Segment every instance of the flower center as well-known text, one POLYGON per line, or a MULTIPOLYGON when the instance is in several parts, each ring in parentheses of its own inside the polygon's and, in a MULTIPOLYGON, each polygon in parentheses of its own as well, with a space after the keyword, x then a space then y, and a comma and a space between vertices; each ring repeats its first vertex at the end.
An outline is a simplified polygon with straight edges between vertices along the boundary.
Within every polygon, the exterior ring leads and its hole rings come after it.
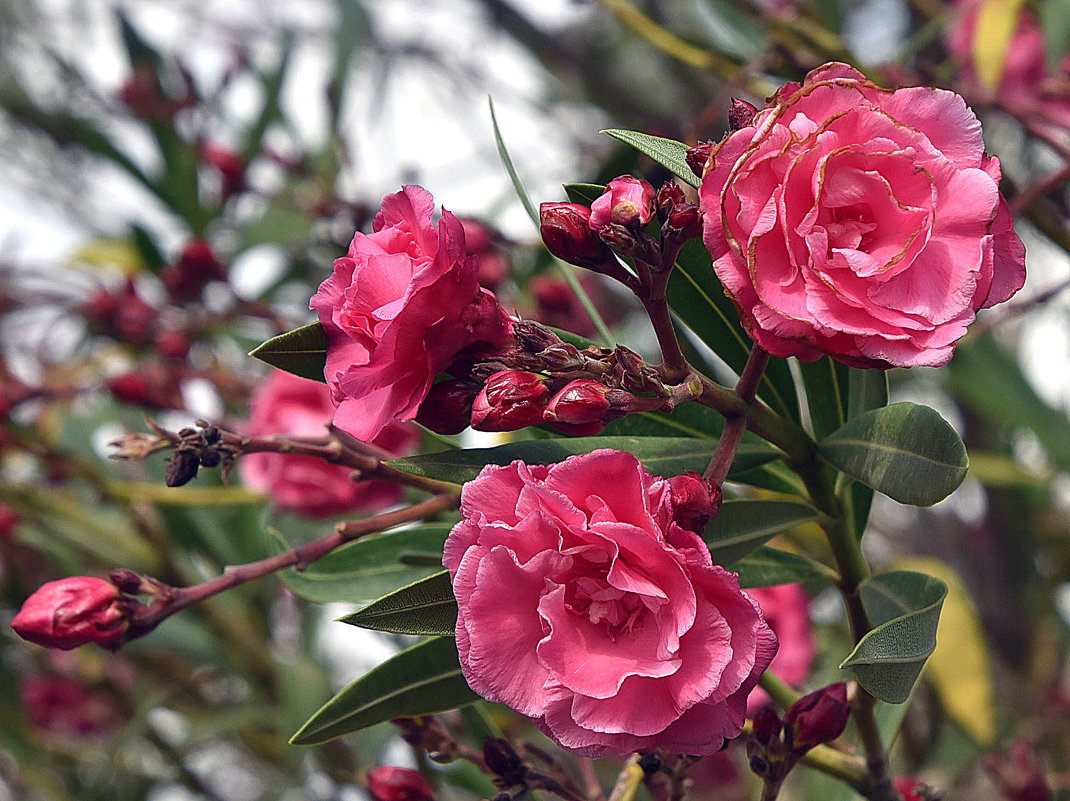
POLYGON ((566 587, 566 606, 575 614, 586 617, 592 623, 602 625, 610 639, 615 641, 618 635, 630 633, 634 629, 642 627, 641 614, 646 607, 638 595, 612 587, 603 577, 584 576, 574 580, 566 587))

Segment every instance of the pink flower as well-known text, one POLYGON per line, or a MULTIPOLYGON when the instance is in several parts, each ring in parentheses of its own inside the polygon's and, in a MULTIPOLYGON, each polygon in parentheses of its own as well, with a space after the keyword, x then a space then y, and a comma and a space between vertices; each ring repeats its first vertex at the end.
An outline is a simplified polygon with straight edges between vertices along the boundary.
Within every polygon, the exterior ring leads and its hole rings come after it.
MULTIPOLYGON (((311 456, 270 453, 253 453, 240 458, 239 465, 243 480, 249 487, 269 495, 278 507, 297 514, 312 517, 331 516, 356 509, 377 510, 390 506, 401 500, 401 487, 391 482, 377 480, 353 481, 350 477, 352 469, 311 456)), ((323 436, 334 410, 329 391, 323 384, 277 370, 254 393, 247 433, 255 437, 282 434, 300 436, 323 436)), ((416 426, 390 421, 371 443, 395 457, 412 450, 420 439, 416 426)))
POLYGON ((55 675, 40 675, 23 678, 18 685, 19 699, 23 710, 32 727, 42 734, 65 739, 86 739, 104 736, 116 730, 128 716, 117 699, 113 695, 96 689, 74 678, 55 675))
POLYGON ((417 771, 407 768, 388 766, 379 766, 369 770, 367 774, 369 792, 374 801, 432 801, 434 793, 427 779, 417 771))
POLYGON ((1006 50, 998 83, 995 87, 985 85, 978 75, 973 55, 973 45, 981 0, 957 0, 954 4, 955 14, 945 33, 945 41, 952 56, 959 66, 959 77, 972 96, 983 102, 994 102, 1066 138, 1070 128, 1070 56, 1064 56, 1056 73, 1051 72, 1047 65, 1044 33, 1031 12, 1023 8, 1018 13, 1017 24, 1006 50))
POLYGON ((622 175, 610 181, 604 193, 592 203, 589 224, 592 230, 599 230, 611 224, 618 224, 630 227, 646 225, 653 218, 655 190, 648 182, 630 175, 622 175))
POLYGON ((12 621, 12 628, 23 639, 46 647, 67 650, 89 643, 97 643, 106 648, 119 644, 129 624, 127 605, 116 586, 100 578, 78 576, 47 582, 26 600, 12 621))
POLYGON ((977 311, 1008 299, 1024 284, 1024 247, 1013 231, 1006 203, 998 191, 999 161, 984 154, 980 123, 959 95, 925 87, 882 90, 845 64, 831 63, 812 71, 802 84, 785 84, 750 124, 729 134, 712 150, 700 191, 705 243, 714 260, 714 268, 753 339, 773 355, 813 361, 825 353, 856 367, 937 366, 945 364, 977 311))
MULTIPOLYGON (((799 583, 767 587, 749 589, 748 593, 759 605, 768 624, 777 636, 780 647, 769 669, 779 678, 789 685, 799 686, 807 677, 817 649, 809 616, 809 596, 799 583)), ((768 697, 760 687, 751 696, 748 707, 751 714, 768 701, 768 697)))
POLYGON ((509 320, 493 296, 478 286, 478 259, 466 255, 463 227, 455 216, 444 210, 437 229, 430 222, 435 206, 431 194, 418 186, 409 186, 384 199, 370 235, 357 232, 346 256, 335 261, 333 274, 324 281, 310 302, 328 336, 328 349, 325 376, 337 408, 334 421, 339 428, 366 442, 375 438, 391 420, 413 420, 437 373, 451 365, 461 350, 474 345, 501 346, 509 335, 509 320))
POLYGON ((697 534, 674 523, 670 481, 650 476, 631 453, 602 449, 548 466, 524 465, 488 466, 462 489, 461 518, 446 540, 443 562, 450 571, 459 611, 456 633, 462 669, 471 688, 490 700, 505 703, 527 716, 562 747, 589 756, 663 747, 676 753, 710 754, 742 731, 747 697, 776 651, 776 640, 754 602, 739 589, 736 576, 711 563, 708 548, 697 534))

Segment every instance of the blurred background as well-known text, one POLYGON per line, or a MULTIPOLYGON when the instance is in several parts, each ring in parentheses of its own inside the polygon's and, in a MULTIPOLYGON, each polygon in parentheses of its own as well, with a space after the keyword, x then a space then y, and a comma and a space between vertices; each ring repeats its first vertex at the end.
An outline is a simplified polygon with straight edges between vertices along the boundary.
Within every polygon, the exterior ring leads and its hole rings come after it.
MULTIPOLYGON (((362 770, 381 764, 418 765, 445 799, 494 794, 484 777, 461 766, 428 764, 386 726, 315 749, 290 747, 285 741, 328 696, 397 647, 397 642, 329 623, 346 608, 305 602, 338 598, 343 578, 355 603, 427 573, 390 564, 385 584, 368 584, 375 557, 336 561, 321 582, 265 579, 181 614, 116 656, 94 649, 50 653, 17 640, 7 624, 23 599, 44 580, 126 567, 184 585, 330 529, 331 517, 267 502, 271 486, 206 474, 182 491, 164 488, 162 458, 132 465, 107 460, 107 444, 151 415, 174 430, 199 417, 242 427, 267 370, 245 353, 264 339, 310 321, 308 300, 357 230, 368 230, 381 197, 416 182, 466 221, 469 249, 481 256, 481 279, 511 310, 588 335, 590 323, 544 252, 500 160, 492 117, 533 202, 564 200, 563 182, 601 183, 630 172, 659 185, 668 174, 597 131, 626 127, 695 144, 722 136, 731 97, 755 102, 828 60, 849 61, 880 84, 936 84, 962 93, 983 119, 988 147, 1004 163, 1004 187, 1027 251, 1028 281, 1014 301, 981 317, 948 368, 891 372, 893 398, 932 404, 963 434, 971 453, 971 475, 955 496, 927 511, 878 502, 865 543, 875 564, 920 566, 952 583, 940 644, 959 661, 932 660, 895 751, 896 771, 929 777, 953 798, 1016 798, 1009 775, 1033 758, 1046 767, 1058 797, 1067 797, 1070 735, 1070 291, 1070 5, 1063 0, 543 0, 306 0, 300 3, 246 0, 5 0, 0 9, 0 638, 0 799, 366 799, 362 770)), ((837 597, 817 596, 809 607, 820 647, 808 680, 818 687, 844 653, 837 597)), ((623 342, 641 351, 649 334, 627 298, 595 276, 582 276, 585 287, 623 342)), ((740 761, 699 771, 698 797, 749 798, 740 761)), ((815 780, 787 788, 794 798, 833 798, 829 787, 815 780)))

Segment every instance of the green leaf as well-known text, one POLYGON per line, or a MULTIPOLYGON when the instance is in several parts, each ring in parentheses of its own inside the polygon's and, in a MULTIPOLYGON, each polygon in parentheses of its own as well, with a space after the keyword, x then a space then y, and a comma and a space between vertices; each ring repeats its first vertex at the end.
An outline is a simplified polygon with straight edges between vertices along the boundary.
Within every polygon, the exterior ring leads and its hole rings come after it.
POLYGON ((605 186, 599 184, 579 183, 565 184, 563 187, 570 202, 581 204, 589 206, 603 194, 605 190, 605 186))
POLYGON ((815 439, 819 440, 842 427, 848 420, 848 367, 825 356, 814 362, 799 362, 800 371, 806 391, 807 404, 811 421, 811 425, 815 439))
POLYGON ((340 601, 359 603, 373 601, 399 588, 441 571, 442 546, 451 527, 447 524, 426 524, 421 526, 363 538, 340 548, 312 564, 304 572, 291 569, 282 572, 281 576, 286 585, 299 596, 317 603, 340 601))
POLYGON ((765 50, 766 44, 764 33, 755 21, 754 15, 725 0, 706 0, 695 5, 700 23, 704 23, 705 31, 714 47, 723 54, 747 61, 757 58, 765 50))
POLYGON ((457 608, 448 571, 443 571, 408 585, 379 599, 360 610, 341 618, 342 622, 368 629, 402 634, 421 635, 454 636, 457 616, 457 608))
POLYGON ((1042 0, 1040 7, 1040 24, 1045 36, 1045 52, 1049 71, 1054 75, 1058 74, 1061 60, 1070 50, 1070 4, 1063 0, 1042 0))
POLYGON ((269 126, 277 120, 281 120, 281 92, 286 76, 293 48, 294 36, 292 31, 284 30, 281 43, 281 57, 275 72, 262 78, 263 100, 257 120, 247 135, 242 154, 243 161, 247 164, 260 153, 264 136, 269 126))
POLYGON ((538 211, 532 202, 515 167, 510 155, 505 145, 496 116, 493 100, 488 98, 490 113, 495 141, 500 158, 509 176, 517 195, 529 217, 538 229, 540 225, 540 219, 538 211))
POLYGON ((693 187, 699 188, 700 180, 687 164, 686 157, 689 146, 680 142, 639 132, 619 129, 607 129, 600 132, 619 140, 643 153, 672 172, 693 187))
POLYGON ((798 582, 812 584, 833 585, 836 581, 836 574, 827 567, 813 560, 796 554, 766 546, 761 546, 748 555, 728 566, 728 569, 739 574, 740 586, 744 588, 763 587, 798 582))
POLYGON ((907 700, 926 660, 936 647, 936 635, 941 607, 947 594, 947 584, 931 576, 910 571, 894 571, 869 578, 860 585, 861 598, 874 628, 863 637, 840 667, 854 672, 860 684, 876 697, 889 703, 902 703, 907 700))
MULTIPOLYGON (((670 307, 680 320, 738 375, 742 372, 750 351, 751 341, 739 321, 739 314, 731 300, 725 294, 723 287, 713 271, 709 254, 699 239, 687 241, 681 251, 669 282, 667 296, 670 307)), ((758 394, 775 412, 795 420, 799 420, 799 410, 794 381, 786 359, 772 359, 763 375, 758 394)))
POLYGON ((479 697, 468 688, 461 671, 453 638, 443 637, 425 641, 403 651, 350 684, 320 708, 290 740, 293 745, 316 745, 394 718, 427 715, 449 710, 477 701, 479 697))
MULTIPOLYGON (((889 398, 888 374, 885 370, 848 368, 848 399, 847 420, 852 419, 865 412, 887 406, 889 398)), ((856 538, 861 539, 867 526, 874 493, 872 488, 856 481, 850 486, 851 517, 856 538)))
POLYGON ((798 501, 783 499, 759 499, 725 500, 717 517, 710 521, 705 530, 703 537, 709 547, 713 560, 720 564, 730 564, 736 562, 776 535, 817 518, 819 513, 811 505, 798 501))
POLYGON ((966 475, 968 463, 965 447, 955 430, 933 409, 913 403, 899 403, 863 413, 818 444, 819 454, 833 466, 870 487, 906 504, 929 506, 945 498, 958 487, 966 475))
MULTIPOLYGON (((410 474, 461 484, 474 479, 486 464, 506 465, 518 459, 530 464, 550 464, 562 461, 570 456, 587 453, 602 447, 629 452, 637 457, 651 474, 658 476, 673 476, 687 471, 704 472, 716 448, 716 440, 669 437, 596 436, 522 441, 489 448, 456 450, 394 459, 389 465, 410 474)), ((764 444, 740 445, 733 467, 740 472, 752 469, 777 458, 777 451, 764 444)))
POLYGON ((318 321, 269 339, 251 351, 250 355, 273 366, 298 376, 324 382, 324 373, 328 342, 326 333, 318 321))

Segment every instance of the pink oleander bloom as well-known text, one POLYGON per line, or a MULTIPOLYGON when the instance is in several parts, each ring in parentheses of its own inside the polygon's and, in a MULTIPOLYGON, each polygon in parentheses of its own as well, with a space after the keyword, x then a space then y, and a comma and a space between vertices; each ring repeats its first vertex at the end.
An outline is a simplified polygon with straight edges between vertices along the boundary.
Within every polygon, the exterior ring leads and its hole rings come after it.
POLYGON ((995 102, 1064 138, 1070 135, 1070 56, 1064 56, 1056 72, 1050 71, 1047 63, 1044 32, 1031 12, 1023 7, 1018 13, 1017 24, 1006 50, 997 86, 986 85, 979 77, 973 55, 973 45, 982 0, 957 0, 953 5, 954 13, 944 37, 948 49, 959 68, 958 77, 971 95, 985 102, 995 102))
POLYGON ((511 323, 493 295, 478 286, 478 259, 466 255, 463 227, 454 215, 444 210, 437 228, 430 223, 435 204, 430 193, 418 186, 406 186, 398 193, 387 196, 374 220, 372 235, 357 232, 346 256, 335 260, 333 274, 323 282, 311 302, 329 339, 325 375, 336 407, 334 424, 362 441, 371 441, 393 420, 413 420, 437 374, 452 364, 459 352, 472 346, 499 347, 507 341, 511 323))
MULTIPOLYGON (((312 456, 271 453, 251 453, 238 460, 243 482, 252 489, 269 495, 276 506, 292 513, 309 517, 325 517, 355 510, 377 511, 397 503, 402 497, 401 486, 391 482, 378 480, 351 481, 352 469, 312 456)), ((252 436, 290 435, 295 436, 323 436, 334 411, 329 390, 322 384, 278 370, 273 372, 253 395, 246 433, 252 436)), ((412 451, 419 442, 420 435, 417 426, 389 421, 371 443, 393 456, 399 456, 412 451)))
POLYGON ((604 193, 592 203, 589 224, 592 229, 597 231, 612 223, 632 227, 644 226, 653 218, 655 190, 648 182, 630 175, 622 175, 610 181, 604 193))
POLYGON ((32 727, 40 733, 47 736, 73 740, 81 740, 103 737, 115 731, 128 717, 117 698, 71 677, 56 675, 39 675, 25 678, 19 682, 18 693, 22 709, 32 727))
MULTIPOLYGON (((797 687, 807 678, 816 652, 816 647, 813 629, 809 616, 810 598, 799 583, 749 589, 748 593, 761 607, 765 620, 777 636, 780 646, 776 656, 770 666, 771 672, 786 683, 797 687)), ((760 687, 750 697, 748 709, 751 715, 768 702, 768 696, 760 687)))
POLYGON ((119 644, 129 624, 127 605, 116 586, 103 579, 79 576, 45 583, 26 600, 12 621, 12 628, 23 639, 46 647, 67 650, 89 643, 96 643, 108 647, 119 644))
POLYGON ((977 311, 1008 299, 1025 283, 1024 251, 999 188, 1000 162, 985 154, 979 121, 960 96, 948 91, 924 87, 882 90, 846 64, 830 63, 811 72, 801 84, 785 84, 748 125, 729 134, 712 150, 700 188, 705 243, 712 256, 715 270, 754 341, 774 355, 812 361, 824 354, 856 367, 935 366, 945 364, 977 311))
POLYGON ((474 692, 507 705, 528 716, 561 747, 588 756, 665 748, 674 753, 711 754, 742 731, 748 695, 776 652, 776 639, 756 604, 739 589, 737 576, 711 563, 709 551, 699 536, 675 523, 670 481, 651 476, 631 453, 599 449, 546 467, 516 461, 507 466, 488 466, 462 490, 461 519, 446 539, 443 562, 450 572, 459 610, 456 633, 462 671, 474 692))
POLYGON ((434 792, 426 778, 417 771, 407 768, 388 766, 378 766, 367 771, 368 788, 373 801, 433 801, 434 792))

